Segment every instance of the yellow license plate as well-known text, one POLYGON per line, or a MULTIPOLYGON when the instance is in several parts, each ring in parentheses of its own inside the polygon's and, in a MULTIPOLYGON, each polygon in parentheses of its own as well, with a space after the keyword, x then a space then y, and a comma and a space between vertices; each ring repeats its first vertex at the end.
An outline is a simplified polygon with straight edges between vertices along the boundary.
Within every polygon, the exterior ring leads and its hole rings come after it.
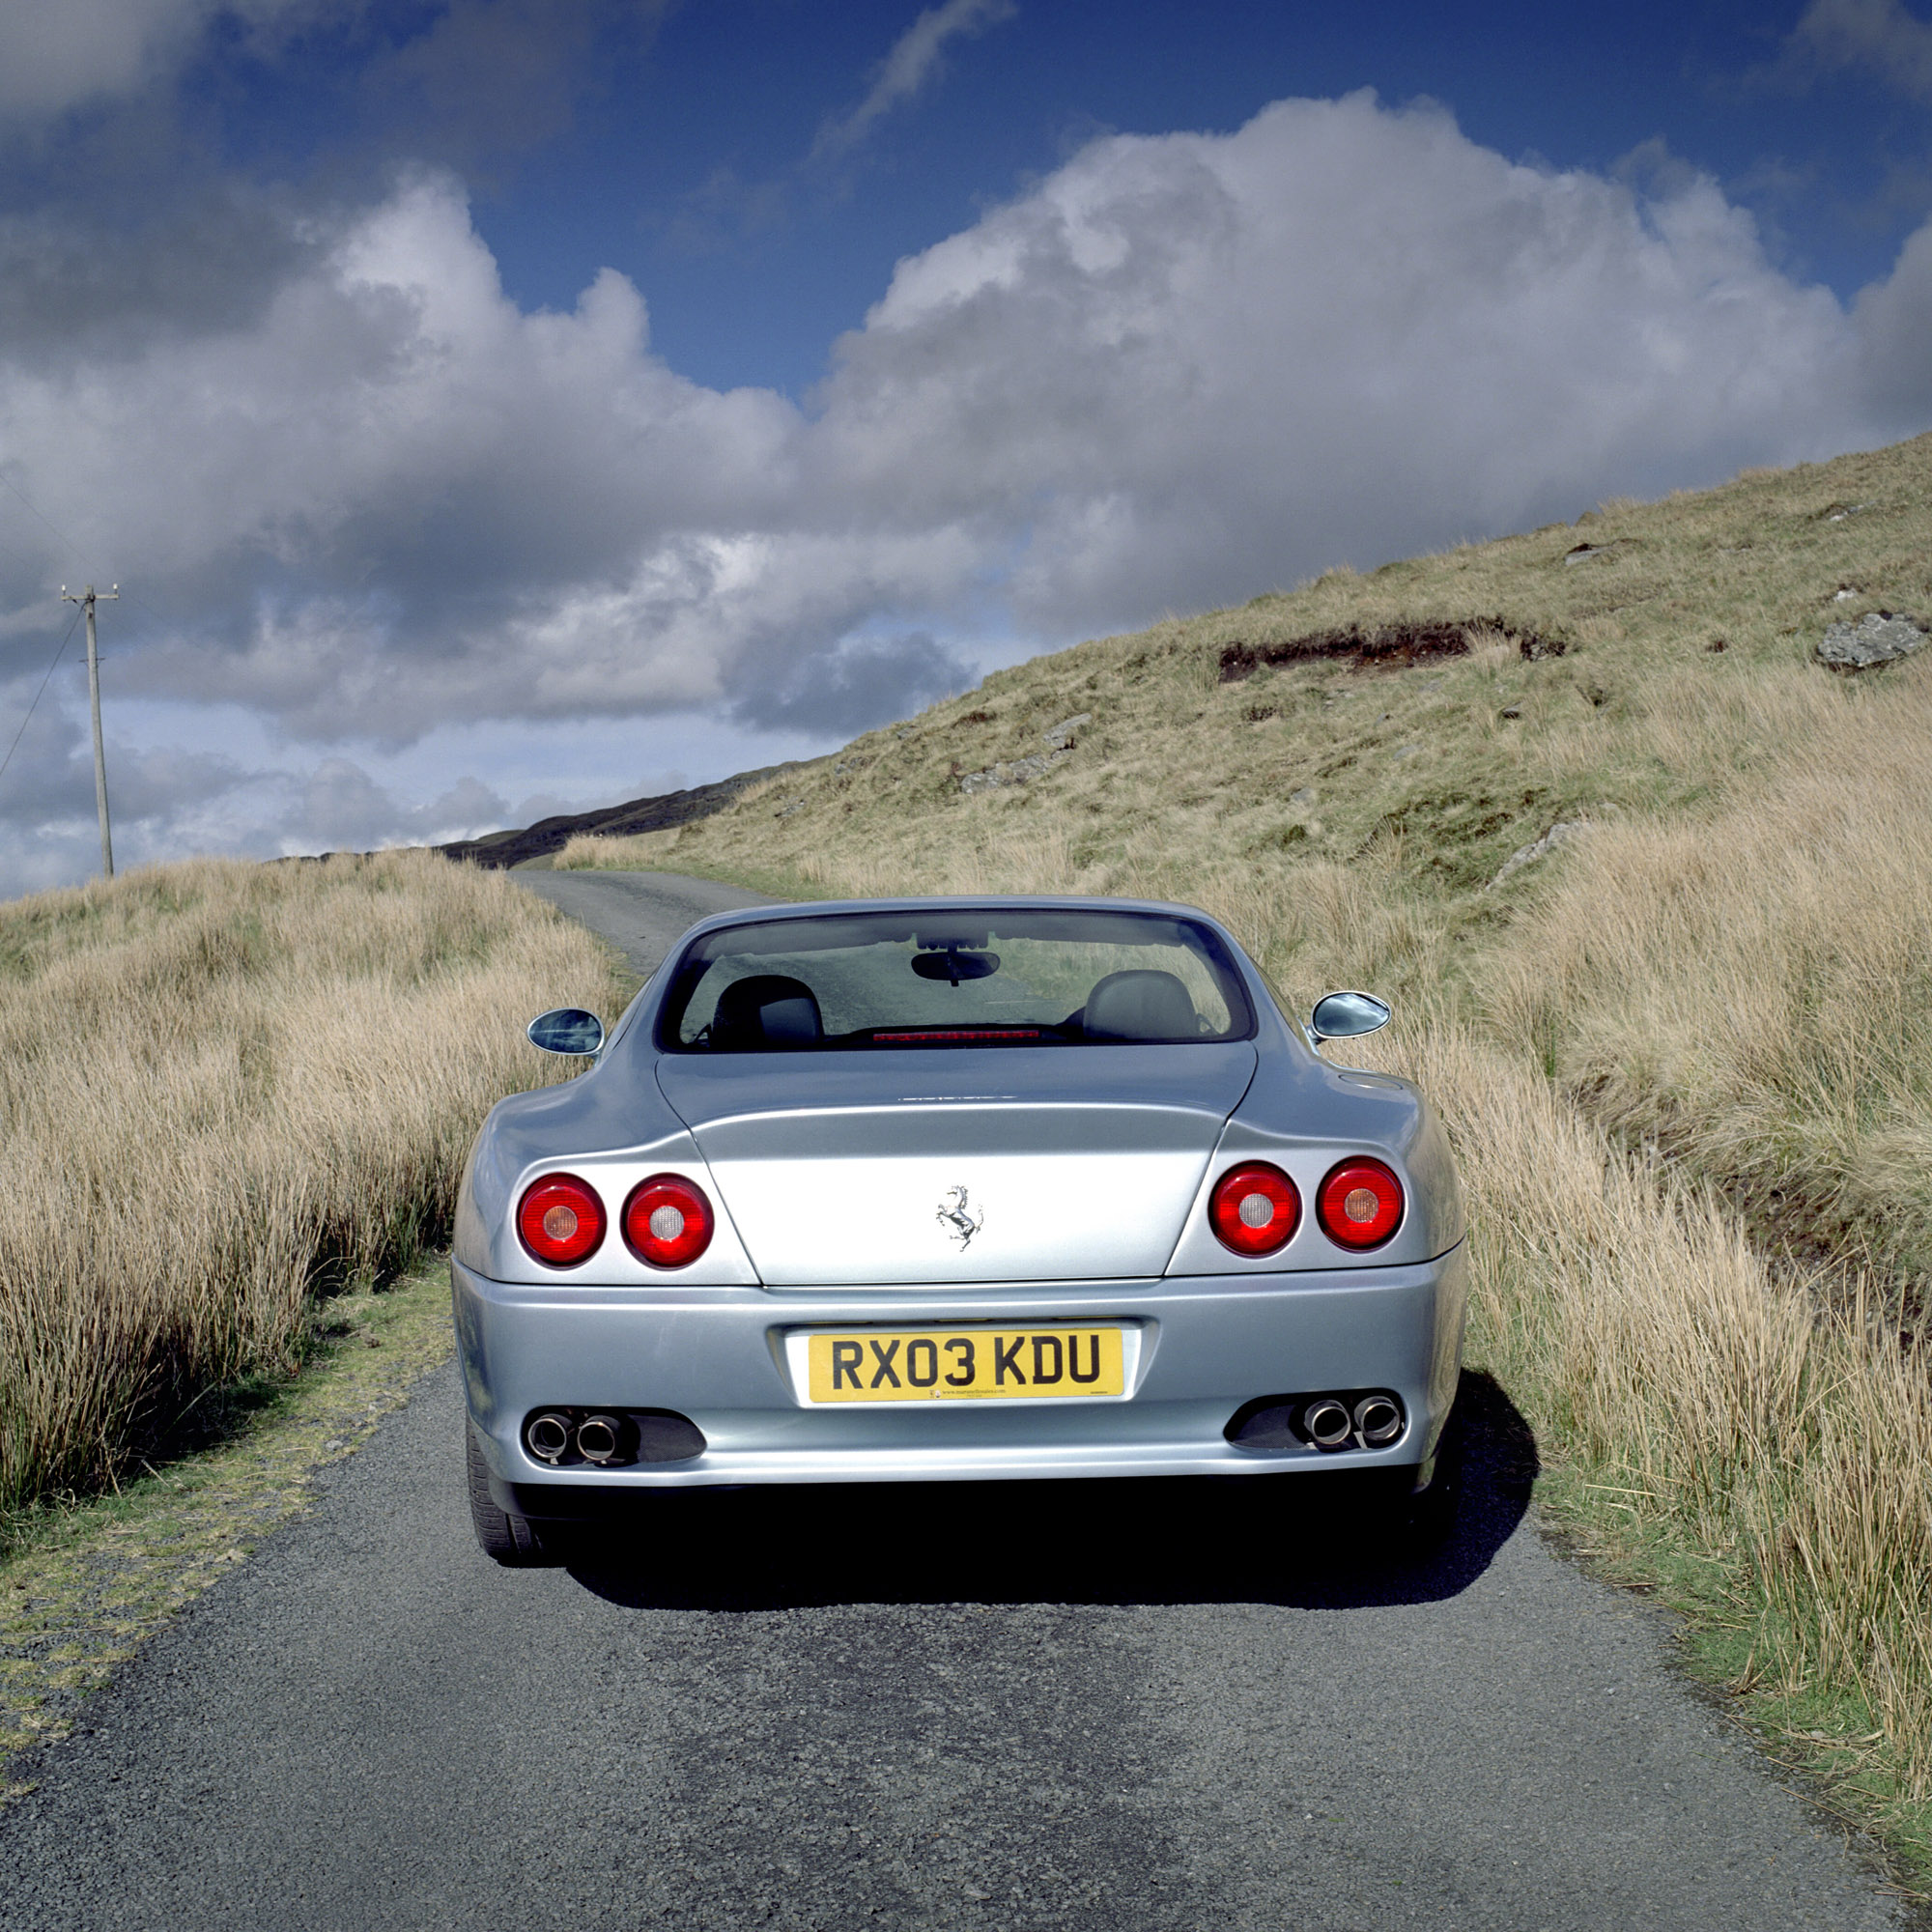
POLYGON ((1065 1397, 1119 1396, 1124 1391, 1122 1331, 1118 1327, 1055 1327, 1005 1330, 982 1328, 810 1335, 809 1340, 809 1389, 814 1403, 908 1402, 982 1398, 1041 1400, 1065 1397))

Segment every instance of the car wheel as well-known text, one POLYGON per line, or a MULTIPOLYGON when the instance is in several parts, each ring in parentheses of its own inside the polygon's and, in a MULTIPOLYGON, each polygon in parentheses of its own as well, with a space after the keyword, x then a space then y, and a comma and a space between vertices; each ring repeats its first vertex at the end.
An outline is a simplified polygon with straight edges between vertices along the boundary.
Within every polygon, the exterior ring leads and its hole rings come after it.
POLYGON ((1463 1435, 1458 1416, 1453 1412, 1438 1440, 1433 1478, 1425 1491, 1407 1492, 1401 1507, 1402 1527, 1413 1547, 1430 1549, 1443 1543, 1454 1530, 1463 1490, 1463 1435))
POLYGON ((1425 1490, 1414 1489, 1414 1465, 1339 1471, 1323 1481, 1334 1486, 1328 1500, 1344 1535, 1371 1547, 1413 1556, 1429 1554, 1451 1536, 1457 1520, 1462 1487, 1458 1431, 1452 1422, 1439 1440, 1431 1481, 1425 1490))
POLYGON ((490 1492, 489 1473, 473 1423, 466 1422, 466 1454, 468 1488, 471 1518, 476 1540, 482 1551, 499 1565, 516 1568, 554 1566, 561 1558, 546 1547, 542 1534, 528 1520, 504 1512, 496 1503, 490 1492))

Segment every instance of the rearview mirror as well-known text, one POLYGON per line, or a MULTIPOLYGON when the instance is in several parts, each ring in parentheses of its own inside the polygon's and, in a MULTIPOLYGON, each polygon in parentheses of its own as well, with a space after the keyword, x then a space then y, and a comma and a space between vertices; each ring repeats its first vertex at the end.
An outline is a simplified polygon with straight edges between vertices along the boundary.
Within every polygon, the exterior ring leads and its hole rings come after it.
POLYGON ((1336 991, 1317 1002, 1311 1016, 1310 1029, 1319 1041, 1358 1037, 1373 1033, 1388 1023, 1391 1017, 1391 1009, 1376 997, 1359 991, 1336 991))
POLYGON ((948 951, 922 952, 911 956, 910 965, 915 974, 926 980, 948 980, 956 987, 962 980, 976 980, 989 977, 1000 969, 1000 955, 989 952, 948 951))
POLYGON ((604 1028, 598 1016, 584 1009, 563 1009, 549 1011, 532 1020, 526 1029, 527 1037, 534 1045, 547 1052, 566 1056, 593 1056, 600 1050, 604 1039, 604 1028))

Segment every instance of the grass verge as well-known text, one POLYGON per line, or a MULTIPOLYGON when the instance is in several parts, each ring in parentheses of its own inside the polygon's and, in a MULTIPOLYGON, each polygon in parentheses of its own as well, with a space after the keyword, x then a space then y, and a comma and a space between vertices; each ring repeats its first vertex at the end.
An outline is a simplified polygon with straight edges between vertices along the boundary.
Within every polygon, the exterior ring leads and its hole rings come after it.
POLYGON ((0 1518, 0 1800, 22 1789, 9 1760, 69 1733, 84 1700, 176 1613, 220 1580, 276 1525, 305 1508, 315 1470, 351 1454, 429 1369, 447 1359, 452 1348, 446 1272, 440 1260, 422 1263, 378 1293, 366 1282, 314 1308, 299 1371, 264 1375, 228 1393, 228 1430, 221 1441, 122 1482, 119 1492, 86 1498, 44 1499, 0 1518))

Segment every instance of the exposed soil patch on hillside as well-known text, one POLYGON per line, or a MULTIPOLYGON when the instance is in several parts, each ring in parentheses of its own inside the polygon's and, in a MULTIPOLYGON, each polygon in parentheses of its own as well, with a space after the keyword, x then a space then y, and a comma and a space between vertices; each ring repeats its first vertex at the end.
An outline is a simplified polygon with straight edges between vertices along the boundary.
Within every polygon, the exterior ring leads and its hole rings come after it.
POLYGON ((1525 632, 1499 616, 1474 620, 1402 620, 1365 628, 1357 624, 1309 634, 1287 641, 1260 644, 1237 640, 1221 648, 1218 681, 1228 683, 1243 680, 1258 668, 1322 660, 1345 661, 1355 670, 1398 669, 1469 654, 1477 633, 1488 633, 1515 643, 1525 661, 1564 655, 1565 642, 1525 632))

